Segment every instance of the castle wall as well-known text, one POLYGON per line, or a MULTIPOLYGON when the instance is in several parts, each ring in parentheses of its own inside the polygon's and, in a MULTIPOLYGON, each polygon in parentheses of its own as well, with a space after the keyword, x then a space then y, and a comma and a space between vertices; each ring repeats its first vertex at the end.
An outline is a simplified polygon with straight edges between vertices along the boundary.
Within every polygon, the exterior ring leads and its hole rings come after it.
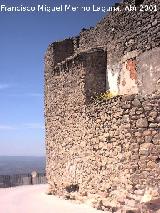
MULTIPOLYGON (((97 194, 103 197, 117 197, 122 195, 121 191, 125 191, 127 194, 139 196, 139 193, 143 195, 145 187, 159 187, 160 175, 160 100, 159 92, 160 81, 159 58, 160 54, 159 25, 159 13, 153 12, 148 13, 144 12, 116 12, 110 14, 105 18, 94 28, 81 32, 79 37, 74 38, 50 45, 46 52, 45 61, 45 114, 47 165, 46 171, 51 193, 70 196, 71 192, 78 191, 81 195, 88 194, 97 194), (111 99, 100 101, 92 99, 99 95, 107 90, 118 96, 111 99)), ((148 0, 144 0, 146 4, 151 2, 148 0)), ((157 0, 152 1, 158 5, 157 0)))
POLYGON ((143 97, 139 95, 123 96, 118 96, 112 99, 105 101, 92 101, 90 97, 100 94, 105 91, 106 86, 105 81, 105 71, 106 53, 101 49, 95 49, 78 54, 55 66, 54 69, 50 69, 46 61, 45 111, 46 125, 47 175, 48 183, 50 184, 52 193, 62 195, 77 190, 81 194, 85 193, 98 194, 102 196, 116 196, 117 191, 125 190, 129 193, 137 194, 137 189, 143 190, 148 186, 157 187, 159 183, 160 166, 159 168, 160 138, 160 107, 159 96, 149 96, 143 97))
MULTIPOLYGON (((142 190, 142 194, 146 187, 158 187, 160 179, 159 152, 160 154, 160 119, 159 96, 151 97, 143 97, 134 95, 130 96, 119 96, 107 101, 95 102, 85 105, 84 97, 79 89, 73 89, 76 93, 76 97, 65 88, 67 99, 60 97, 56 103, 57 108, 52 108, 55 101, 50 102, 50 108, 46 111, 47 127, 46 125, 47 134, 46 138, 47 144, 47 177, 50 184, 52 193, 62 195, 78 190, 80 194, 97 194, 103 197, 108 196, 112 197, 117 196, 117 191, 125 191, 133 195, 142 190)), ((62 76, 59 76, 59 81, 64 85, 62 76)), ((76 72, 81 71, 76 68, 76 72)), ((72 79, 71 75, 68 79, 72 79)), ((70 80, 71 85, 75 88, 71 82, 70 80)))

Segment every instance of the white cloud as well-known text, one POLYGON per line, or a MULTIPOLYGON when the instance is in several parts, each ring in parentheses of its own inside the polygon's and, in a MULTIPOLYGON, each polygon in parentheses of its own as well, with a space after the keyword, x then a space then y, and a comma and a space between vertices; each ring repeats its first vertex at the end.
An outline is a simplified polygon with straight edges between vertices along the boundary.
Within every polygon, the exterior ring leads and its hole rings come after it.
POLYGON ((41 93, 21 93, 17 94, 9 94, 9 96, 14 97, 21 97, 19 98, 24 97, 29 98, 32 97, 36 97, 34 98, 38 97, 37 98, 41 97, 39 98, 43 97, 43 94, 41 93))
POLYGON ((25 126, 23 127, 30 129, 44 129, 44 125, 40 123, 27 123, 23 125, 25 126))
POLYGON ((6 125, 0 124, 0 131, 3 130, 18 130, 33 129, 44 129, 44 125, 41 123, 24 123, 26 124, 15 125, 17 126, 11 125, 6 125))
POLYGON ((9 125, 0 125, 0 130, 14 130, 17 129, 13 126, 9 125))

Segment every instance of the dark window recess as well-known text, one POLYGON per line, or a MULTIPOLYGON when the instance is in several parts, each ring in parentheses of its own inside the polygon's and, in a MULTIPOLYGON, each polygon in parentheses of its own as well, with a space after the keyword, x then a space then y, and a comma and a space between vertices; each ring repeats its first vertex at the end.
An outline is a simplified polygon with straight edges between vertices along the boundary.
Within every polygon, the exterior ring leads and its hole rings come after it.
POLYGON ((144 0, 135 0, 135 5, 136 7, 139 6, 144 3, 144 0))
POLYGON ((79 187, 78 184, 73 185, 66 186, 66 188, 65 188, 67 192, 71 193, 72 192, 79 191, 79 187))
POLYGON ((159 156, 156 160, 156 164, 157 162, 159 165, 160 161, 160 157, 159 156))

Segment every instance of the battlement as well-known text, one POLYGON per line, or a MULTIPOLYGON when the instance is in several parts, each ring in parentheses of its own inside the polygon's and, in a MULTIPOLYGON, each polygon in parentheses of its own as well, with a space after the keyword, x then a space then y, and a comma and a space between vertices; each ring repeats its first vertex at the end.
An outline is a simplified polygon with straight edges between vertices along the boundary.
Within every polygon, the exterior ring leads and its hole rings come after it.
MULTIPOLYGON (((71 63, 72 58, 78 57, 75 59, 77 60, 80 54, 99 47, 105 51, 107 55, 106 60, 106 67, 107 85, 110 85, 105 90, 109 89, 113 93, 120 94, 134 94, 138 93, 145 94, 152 93, 157 91, 160 76, 158 68, 159 64, 160 47, 159 30, 160 24, 158 21, 160 16, 158 12, 154 11, 143 12, 138 10, 133 12, 129 11, 124 12, 124 8, 128 3, 139 4, 134 0, 132 1, 125 1, 119 5, 123 11, 115 12, 110 12, 109 15, 104 18, 93 28, 81 31, 79 36, 70 38, 59 42, 55 42, 48 47, 45 57, 45 71, 52 70, 56 73, 68 66, 67 64, 71 63), (150 81, 146 84, 149 76, 151 76, 150 81), (154 60, 154 66, 151 65, 154 60), (146 64, 146 66, 142 65, 146 64)), ((144 0, 142 4, 150 4, 150 0, 144 0)), ((158 6, 158 1, 155 0, 151 3, 158 6)))

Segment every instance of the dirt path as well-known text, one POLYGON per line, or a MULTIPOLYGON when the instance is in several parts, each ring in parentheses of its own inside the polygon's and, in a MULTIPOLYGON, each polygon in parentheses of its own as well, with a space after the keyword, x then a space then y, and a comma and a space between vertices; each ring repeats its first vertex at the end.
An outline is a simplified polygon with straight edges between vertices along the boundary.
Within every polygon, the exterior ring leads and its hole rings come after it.
POLYGON ((81 204, 81 205, 73 203, 69 201, 63 200, 58 198, 58 197, 46 195, 45 192, 47 189, 47 185, 36 185, 32 186, 22 186, 4 189, 0 189, 0 213, 98 213, 102 212, 91 208, 88 206, 81 204))

